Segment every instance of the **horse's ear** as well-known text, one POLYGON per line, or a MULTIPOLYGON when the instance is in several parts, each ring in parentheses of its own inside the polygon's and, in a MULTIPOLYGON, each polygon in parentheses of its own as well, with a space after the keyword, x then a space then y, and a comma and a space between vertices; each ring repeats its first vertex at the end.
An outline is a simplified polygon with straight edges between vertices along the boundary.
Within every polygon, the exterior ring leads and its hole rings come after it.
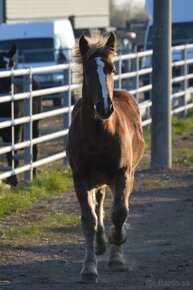
POLYGON ((115 51, 116 49, 116 36, 114 32, 111 32, 108 38, 106 43, 106 47, 107 47, 111 50, 115 51))
POLYGON ((84 56, 87 52, 89 50, 89 46, 88 41, 85 36, 84 34, 80 37, 79 42, 79 47, 81 55, 84 56))
POLYGON ((16 53, 17 48, 15 43, 13 43, 9 51, 8 50, 8 55, 9 55, 11 59, 16 53))

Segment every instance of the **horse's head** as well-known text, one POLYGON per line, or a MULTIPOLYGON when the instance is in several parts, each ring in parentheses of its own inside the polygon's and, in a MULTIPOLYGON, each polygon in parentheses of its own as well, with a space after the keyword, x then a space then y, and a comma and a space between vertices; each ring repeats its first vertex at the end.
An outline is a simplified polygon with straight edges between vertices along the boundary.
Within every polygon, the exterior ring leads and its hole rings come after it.
MULTIPOLYGON (((16 53, 16 46, 17 45, 13 44, 8 52, 0 51, 0 71, 10 70, 10 69, 14 67, 14 57, 16 53)), ((11 78, 10 77, 8 78, 0 78, 0 92, 5 93, 3 92, 8 92, 10 89, 11 82, 11 78)))
POLYGON ((87 101, 93 106, 94 110, 94 114, 96 118, 101 119, 106 119, 110 117, 114 110, 112 100, 113 96, 114 80, 114 71, 113 56, 115 55, 116 39, 115 34, 112 32, 103 45, 99 42, 94 44, 90 44, 88 39, 83 34, 79 41, 79 47, 80 53, 82 57, 83 69, 83 87, 84 91, 83 94, 86 95, 87 101))

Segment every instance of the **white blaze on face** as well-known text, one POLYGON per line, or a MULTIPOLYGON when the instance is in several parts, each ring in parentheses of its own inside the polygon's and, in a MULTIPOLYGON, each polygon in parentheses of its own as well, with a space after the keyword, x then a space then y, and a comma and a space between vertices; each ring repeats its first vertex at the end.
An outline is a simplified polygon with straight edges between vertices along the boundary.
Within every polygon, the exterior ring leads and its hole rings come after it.
POLYGON ((100 84, 101 84, 103 100, 104 100, 104 108, 107 109, 108 107, 108 95, 107 91, 106 80, 104 70, 105 65, 103 61, 102 62, 101 57, 97 57, 95 58, 97 65, 97 71, 99 78, 100 84))

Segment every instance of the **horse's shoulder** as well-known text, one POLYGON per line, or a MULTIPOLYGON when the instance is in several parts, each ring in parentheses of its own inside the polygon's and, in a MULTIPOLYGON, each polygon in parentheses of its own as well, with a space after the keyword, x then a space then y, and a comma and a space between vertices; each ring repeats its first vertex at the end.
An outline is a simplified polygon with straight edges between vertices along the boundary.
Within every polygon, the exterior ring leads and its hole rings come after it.
POLYGON ((113 97, 115 101, 119 103, 123 103, 127 106, 132 108, 138 112, 139 112, 138 106, 136 100, 133 95, 131 95, 128 91, 121 89, 115 89, 114 92, 113 97))

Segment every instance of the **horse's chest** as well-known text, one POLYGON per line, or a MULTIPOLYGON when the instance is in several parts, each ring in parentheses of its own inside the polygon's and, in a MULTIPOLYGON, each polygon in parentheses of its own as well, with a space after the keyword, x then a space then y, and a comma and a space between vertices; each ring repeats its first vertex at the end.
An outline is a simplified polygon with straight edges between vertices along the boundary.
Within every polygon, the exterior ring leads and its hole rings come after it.
POLYGON ((112 167, 113 168, 117 167, 119 163, 120 155, 120 151, 117 142, 113 142, 112 140, 107 141, 99 140, 95 143, 91 142, 86 144, 85 145, 82 149, 82 156, 84 156, 83 162, 85 166, 91 168, 95 170, 104 171, 110 171, 112 167))

